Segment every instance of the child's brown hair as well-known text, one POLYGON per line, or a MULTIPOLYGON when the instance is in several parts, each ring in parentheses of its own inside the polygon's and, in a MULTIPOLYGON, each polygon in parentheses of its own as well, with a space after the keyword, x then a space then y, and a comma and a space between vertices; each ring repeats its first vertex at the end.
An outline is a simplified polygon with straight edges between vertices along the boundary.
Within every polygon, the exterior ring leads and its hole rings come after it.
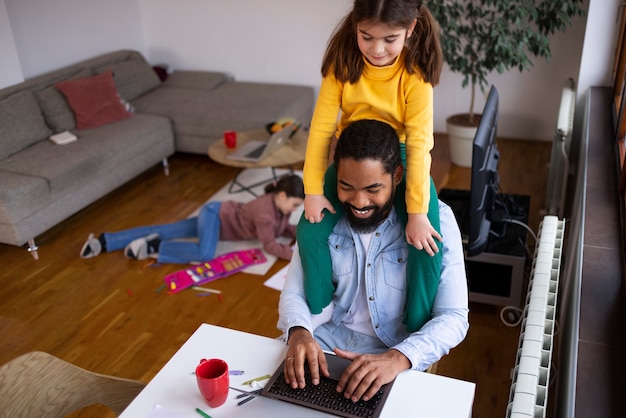
POLYGON ((303 198, 305 197, 303 181, 301 177, 295 174, 288 174, 283 176, 276 181, 270 183, 266 185, 264 189, 265 193, 278 193, 282 191, 289 197, 303 198))
POLYGON ((443 54, 440 43, 439 26, 428 9, 420 0, 355 0, 352 11, 340 22, 329 41, 322 63, 322 75, 326 76, 332 73, 339 82, 356 83, 360 77, 364 66, 362 55, 358 47, 357 38, 357 24, 362 22, 377 23, 383 23, 393 27, 409 29, 413 21, 417 21, 412 34, 407 40, 405 46, 405 65, 409 73, 419 71, 426 82, 434 86, 438 84, 443 64, 443 54))

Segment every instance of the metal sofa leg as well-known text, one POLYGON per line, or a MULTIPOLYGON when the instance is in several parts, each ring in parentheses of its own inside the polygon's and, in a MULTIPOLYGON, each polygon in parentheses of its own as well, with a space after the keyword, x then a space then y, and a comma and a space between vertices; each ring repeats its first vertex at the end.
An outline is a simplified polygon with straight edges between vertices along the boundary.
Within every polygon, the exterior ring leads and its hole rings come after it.
POLYGON ((170 171, 169 170, 169 165, 167 157, 162 159, 162 163, 164 170, 165 175, 168 176, 169 176, 170 171))
POLYGON ((35 242, 34 239, 30 239, 29 241, 28 239, 28 251, 36 261, 37 260, 39 259, 38 251, 38 247, 35 242))

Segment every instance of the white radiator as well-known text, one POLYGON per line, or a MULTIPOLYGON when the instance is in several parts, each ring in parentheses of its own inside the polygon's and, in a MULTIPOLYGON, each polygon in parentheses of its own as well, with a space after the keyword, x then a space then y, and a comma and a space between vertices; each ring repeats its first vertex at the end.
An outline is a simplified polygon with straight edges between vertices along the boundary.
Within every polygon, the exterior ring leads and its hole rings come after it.
POLYGON ((546 213, 551 215, 564 216, 563 212, 565 201, 567 182, 569 171, 569 152, 572 136, 576 95, 575 94, 575 85, 574 80, 570 78, 563 85, 556 129, 552 147, 548 183, 546 195, 546 213))
POLYGON ((546 414, 555 328, 556 305, 565 225, 565 221, 549 215, 543 218, 539 230, 533 261, 523 315, 515 366, 512 372, 512 382, 506 416, 512 418, 544 418, 546 414))

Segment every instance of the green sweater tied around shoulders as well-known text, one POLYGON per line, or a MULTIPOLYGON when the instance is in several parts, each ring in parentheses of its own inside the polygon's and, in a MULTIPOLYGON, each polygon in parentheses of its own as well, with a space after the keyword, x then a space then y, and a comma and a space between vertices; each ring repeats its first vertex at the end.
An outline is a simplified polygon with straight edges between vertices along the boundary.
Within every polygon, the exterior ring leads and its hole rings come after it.
MULTIPOLYGON (((335 289, 332 280, 332 266, 328 239, 339 219, 345 214, 336 192, 337 174, 333 163, 326 172, 324 186, 325 195, 334 206, 336 213, 325 212, 322 222, 314 224, 310 223, 302 216, 297 227, 297 240, 304 273, 304 286, 306 298, 311 313, 319 314, 332 300, 335 289)), ((439 283, 442 252, 442 242, 436 241, 440 251, 433 256, 428 255, 424 250, 420 250, 408 244, 407 275, 407 299, 403 321, 409 333, 417 331, 430 319, 432 308, 439 283)), ((394 200, 397 216, 405 227, 408 220, 405 198, 405 177, 397 187, 394 200)), ((440 232, 438 200, 434 183, 431 178, 431 188, 428 217, 433 228, 440 232)))

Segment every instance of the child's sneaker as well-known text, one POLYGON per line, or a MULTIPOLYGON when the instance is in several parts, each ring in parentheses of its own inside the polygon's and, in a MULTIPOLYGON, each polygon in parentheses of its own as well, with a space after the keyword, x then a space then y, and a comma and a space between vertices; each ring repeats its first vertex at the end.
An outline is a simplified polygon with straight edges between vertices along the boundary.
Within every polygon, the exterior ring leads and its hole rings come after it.
POLYGON ((158 248, 161 241, 159 235, 154 233, 145 237, 139 238, 129 243, 126 247, 124 251, 125 256, 130 259, 134 259, 141 260, 147 259, 150 255, 158 252, 158 248))
POLYGON ((93 233, 88 236, 88 237, 83 246, 80 252, 80 257, 84 259, 95 257, 99 255, 102 250, 102 245, 98 239, 94 237, 93 233))

